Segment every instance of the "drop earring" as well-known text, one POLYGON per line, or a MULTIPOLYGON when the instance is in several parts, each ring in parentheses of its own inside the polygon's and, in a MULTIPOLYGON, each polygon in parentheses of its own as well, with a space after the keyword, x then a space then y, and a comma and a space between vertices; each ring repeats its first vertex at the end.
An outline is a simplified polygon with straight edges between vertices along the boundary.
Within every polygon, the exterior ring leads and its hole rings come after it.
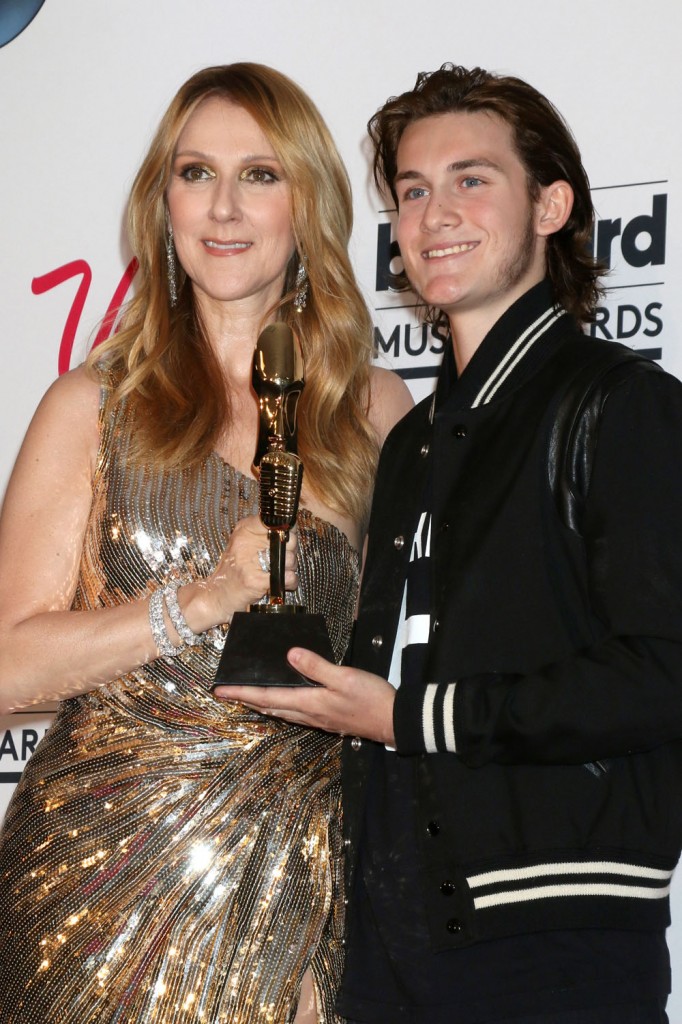
POLYGON ((173 232, 170 220, 168 220, 167 227, 166 252, 167 262, 167 271, 169 295, 171 308, 175 307, 178 301, 177 282, 177 266, 173 232))
POLYGON ((300 260, 296 276, 295 285, 296 290, 294 298, 294 307, 297 313, 301 313, 307 304, 309 289, 309 283, 308 276, 303 259, 300 260))

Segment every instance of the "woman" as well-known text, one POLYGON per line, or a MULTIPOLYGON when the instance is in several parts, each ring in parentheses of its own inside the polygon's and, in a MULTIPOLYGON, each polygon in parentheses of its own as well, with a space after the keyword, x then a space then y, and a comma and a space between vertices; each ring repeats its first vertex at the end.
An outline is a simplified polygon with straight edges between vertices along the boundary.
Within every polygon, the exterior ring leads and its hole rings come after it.
POLYGON ((324 123, 308 98, 283 75, 253 63, 201 70, 181 88, 162 121, 132 189, 129 219, 132 244, 140 262, 139 285, 119 333, 48 391, 31 424, 8 489, 0 533, 0 678, 3 712, 61 697, 57 718, 26 769, 9 809, 0 846, 0 1002, 3 1024, 108 1022, 334 1021, 333 996, 340 969, 338 747, 333 739, 213 698, 210 689, 231 614, 264 596, 269 581, 262 565, 267 539, 257 513, 257 487, 252 471, 259 416, 250 381, 254 344, 263 325, 281 319, 295 327, 306 361, 306 384, 299 408, 299 448, 306 472, 295 541, 288 552, 286 582, 313 612, 324 612, 337 658, 342 656, 350 634, 369 493, 379 445, 390 426, 411 404, 405 387, 392 373, 370 369, 372 331, 347 258, 352 208, 347 177, 324 123))

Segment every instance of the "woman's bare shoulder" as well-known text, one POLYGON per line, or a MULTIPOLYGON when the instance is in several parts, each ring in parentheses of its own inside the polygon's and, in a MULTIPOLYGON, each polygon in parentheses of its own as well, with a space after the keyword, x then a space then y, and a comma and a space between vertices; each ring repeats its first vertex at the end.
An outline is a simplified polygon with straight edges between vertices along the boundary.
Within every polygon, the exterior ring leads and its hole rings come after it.
POLYGON ((66 468, 69 463, 82 465, 86 461, 94 467, 99 440, 99 414, 101 394, 101 384, 82 365, 57 378, 48 388, 35 411, 22 446, 15 469, 26 469, 34 459, 46 460, 47 453, 54 453, 54 457, 66 468))
POLYGON ((372 366, 370 373, 370 395, 369 418, 381 443, 396 423, 413 407, 414 403, 410 391, 401 377, 393 371, 379 366, 372 366))
POLYGON ((98 410, 101 396, 101 383, 83 364, 57 377, 46 391, 39 407, 46 406, 50 409, 56 406, 63 406, 67 409, 79 409, 83 412, 85 408, 98 410))

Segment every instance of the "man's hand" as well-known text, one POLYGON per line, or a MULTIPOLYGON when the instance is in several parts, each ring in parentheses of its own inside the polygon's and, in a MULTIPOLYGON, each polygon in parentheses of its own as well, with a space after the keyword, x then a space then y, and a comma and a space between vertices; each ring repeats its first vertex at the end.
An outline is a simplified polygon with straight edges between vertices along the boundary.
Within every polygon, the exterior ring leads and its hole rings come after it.
POLYGON ((288 654, 289 664, 308 678, 322 685, 315 687, 281 687, 217 686, 212 693, 220 699, 239 701, 267 715, 273 715, 291 722, 343 735, 357 736, 394 746, 393 717, 394 689, 387 681, 376 675, 357 669, 336 665, 306 649, 292 648, 288 654))

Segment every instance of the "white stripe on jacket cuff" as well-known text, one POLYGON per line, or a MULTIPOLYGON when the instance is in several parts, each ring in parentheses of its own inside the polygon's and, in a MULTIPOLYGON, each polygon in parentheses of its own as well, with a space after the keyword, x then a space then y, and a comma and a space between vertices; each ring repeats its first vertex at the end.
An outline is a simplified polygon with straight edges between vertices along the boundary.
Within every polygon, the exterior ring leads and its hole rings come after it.
POLYGON ((443 752, 456 753, 454 710, 454 702, 456 682, 445 684, 429 683, 426 687, 422 708, 422 725, 424 746, 427 753, 436 753, 443 752), (439 746, 437 737, 442 734, 443 740, 439 746), (439 715, 441 719, 441 728, 437 728, 439 715))

